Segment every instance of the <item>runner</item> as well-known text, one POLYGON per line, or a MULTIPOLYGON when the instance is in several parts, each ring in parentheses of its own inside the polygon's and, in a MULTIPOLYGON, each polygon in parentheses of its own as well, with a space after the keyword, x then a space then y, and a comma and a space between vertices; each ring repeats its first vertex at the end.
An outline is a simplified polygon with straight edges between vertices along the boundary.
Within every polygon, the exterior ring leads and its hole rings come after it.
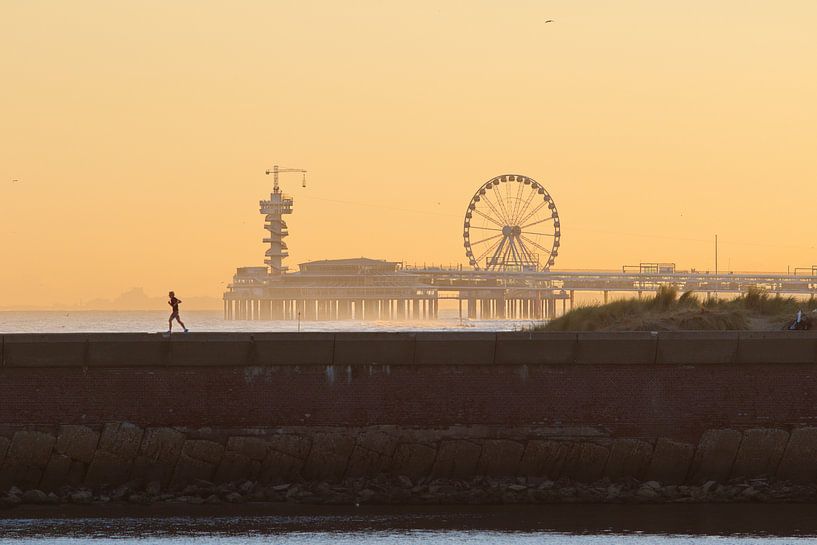
POLYGON ((189 332, 185 325, 180 319, 179 314, 179 306, 182 302, 181 300, 175 297, 174 291, 170 291, 168 304, 172 307, 172 312, 169 318, 169 326, 168 333, 172 333, 172 326, 174 318, 183 328, 185 332, 189 332))

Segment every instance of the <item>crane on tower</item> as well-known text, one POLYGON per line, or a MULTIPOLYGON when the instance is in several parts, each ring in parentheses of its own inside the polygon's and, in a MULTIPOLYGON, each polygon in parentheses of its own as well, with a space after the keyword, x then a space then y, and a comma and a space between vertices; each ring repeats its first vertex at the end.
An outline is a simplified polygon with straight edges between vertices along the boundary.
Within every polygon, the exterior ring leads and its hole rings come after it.
POLYGON ((264 174, 268 175, 273 174, 274 178, 274 192, 277 193, 279 192, 279 173, 287 173, 289 172, 302 173, 302 187, 306 187, 306 175, 307 171, 303 169, 293 168, 285 168, 274 165, 272 169, 267 169, 264 174))

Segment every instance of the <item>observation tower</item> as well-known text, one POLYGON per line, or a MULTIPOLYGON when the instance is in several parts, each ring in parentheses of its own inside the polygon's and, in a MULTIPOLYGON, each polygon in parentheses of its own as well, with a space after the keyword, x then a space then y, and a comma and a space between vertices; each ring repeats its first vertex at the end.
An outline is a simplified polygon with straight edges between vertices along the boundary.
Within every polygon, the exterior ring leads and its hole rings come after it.
POLYGON ((282 216, 293 212, 293 198, 282 193, 279 186, 279 173, 286 172, 299 172, 303 174, 304 186, 306 170, 300 169, 280 168, 276 164, 272 169, 265 171, 267 175, 272 174, 274 178, 274 185, 269 200, 260 200, 260 213, 265 215, 265 223, 264 228, 269 232, 269 236, 263 239, 264 244, 270 244, 265 253, 266 258, 264 262, 269 268, 269 276, 281 276, 289 269, 283 265, 283 260, 289 255, 287 246, 283 239, 288 236, 287 225, 282 216))

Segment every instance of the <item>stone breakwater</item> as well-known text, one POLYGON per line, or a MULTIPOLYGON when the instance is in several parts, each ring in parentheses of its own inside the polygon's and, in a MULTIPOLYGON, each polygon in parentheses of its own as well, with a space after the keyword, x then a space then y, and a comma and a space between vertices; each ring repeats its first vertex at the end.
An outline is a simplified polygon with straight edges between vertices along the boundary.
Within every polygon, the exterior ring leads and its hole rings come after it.
POLYGON ((293 334, 195 334, 172 336, 137 334, 0 335, 0 504, 125 501, 143 502, 290 501, 310 503, 477 503, 579 501, 812 501, 817 480, 817 336, 809 332, 744 333, 519 333, 293 334))
POLYGON ((0 499, 0 505, 125 501, 146 504, 158 502, 209 503, 258 501, 338 504, 371 503, 470 503, 781 501, 812 501, 817 499, 817 428, 732 430, 707 430, 696 445, 660 438, 654 440, 594 437, 542 437, 539 429, 493 429, 407 430, 398 428, 235 430, 236 436, 209 429, 142 428, 125 421, 94 428, 81 425, 64 425, 54 432, 21 430, 0 439, 0 484, 6 492, 0 499))

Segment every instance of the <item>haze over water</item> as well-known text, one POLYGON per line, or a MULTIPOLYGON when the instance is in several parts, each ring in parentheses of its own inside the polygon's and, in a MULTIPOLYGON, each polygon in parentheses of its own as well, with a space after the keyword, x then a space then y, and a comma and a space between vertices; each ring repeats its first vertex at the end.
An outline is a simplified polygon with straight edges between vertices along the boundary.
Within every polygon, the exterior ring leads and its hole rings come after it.
MULTIPOLYGON (((439 320, 426 322, 406 321, 302 321, 299 326, 298 321, 225 321, 221 311, 188 311, 181 316, 191 332, 287 332, 378 331, 513 331, 529 326, 534 322, 529 320, 509 321, 499 321, 459 320, 456 310, 441 310, 439 320)), ((168 313, 164 311, 0 311, 0 333, 33 333, 144 332, 153 333, 167 330, 168 313)), ((176 323, 173 332, 182 330, 176 323)))

